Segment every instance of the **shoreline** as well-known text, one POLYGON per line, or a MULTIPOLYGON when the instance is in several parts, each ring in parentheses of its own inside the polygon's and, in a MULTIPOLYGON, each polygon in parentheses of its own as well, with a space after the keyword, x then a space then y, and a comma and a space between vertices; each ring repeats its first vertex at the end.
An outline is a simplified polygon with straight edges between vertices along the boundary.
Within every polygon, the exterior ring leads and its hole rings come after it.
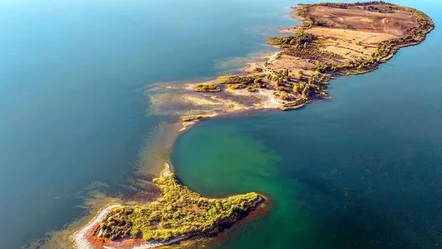
POLYGON ((363 74, 376 70, 379 66, 393 57, 401 48, 418 45, 425 40, 427 34, 434 30, 434 24, 430 17, 415 9, 398 5, 381 2, 366 2, 350 4, 322 3, 312 4, 301 4, 291 9, 291 16, 303 22, 293 28, 283 28, 280 33, 294 32, 294 35, 285 37, 268 37, 268 44, 280 50, 261 56, 267 61, 260 65, 258 61, 250 62, 242 69, 242 73, 222 76, 216 79, 196 84, 186 85, 186 90, 191 90, 192 86, 216 90, 198 90, 197 98, 185 102, 202 105, 219 105, 235 103, 237 108, 218 108, 213 110, 219 115, 235 112, 247 112, 253 109, 260 110, 278 108, 274 106, 266 106, 266 102, 278 102, 281 110, 296 110, 312 101, 331 98, 328 94, 327 87, 331 80, 339 76, 363 74), (261 93, 263 91, 269 93, 266 99, 260 98, 255 92, 261 93), (258 98, 251 103, 246 98, 258 98), (359 18, 368 20, 358 22, 359 18), (217 100, 211 104, 209 100, 217 100))
MULTIPOLYGON (((268 202, 268 198, 261 194, 253 193, 215 198, 208 198, 202 197, 195 193, 196 198, 204 198, 212 202, 218 202, 229 203, 237 198, 249 198, 250 195, 256 195, 255 199, 249 199, 249 207, 242 207, 243 211, 236 211, 238 216, 223 218, 220 223, 213 228, 209 230, 202 232, 195 231, 183 236, 173 237, 164 241, 152 240, 146 240, 142 238, 125 238, 114 241, 106 238, 102 236, 103 232, 102 223, 109 222, 109 218, 115 215, 115 210, 127 208, 135 204, 111 204, 97 211, 93 219, 88 222, 88 224, 75 231, 70 238, 73 248, 86 249, 106 248, 107 249, 115 248, 128 249, 150 249, 174 244, 184 240, 190 242, 205 238, 206 235, 211 237, 222 233, 225 229, 219 229, 218 225, 227 226, 232 225, 246 218, 258 209, 262 209, 261 205, 268 202)), ((170 186, 166 179, 177 179, 172 171, 169 164, 165 161, 164 167, 160 174, 159 178, 154 181, 163 192, 163 195, 169 195, 164 187, 170 186)), ((162 198, 155 200, 144 205, 164 205, 162 198)), ((190 191, 183 185, 177 180, 177 186, 184 189, 186 191, 190 191)), ((195 198, 190 195, 189 198, 195 198)))
MULTIPOLYGON (((380 65, 391 59, 402 48, 418 45, 424 41, 427 34, 434 30, 435 26, 431 18, 421 11, 412 8, 384 2, 365 2, 363 3, 328 3, 300 4, 296 7, 291 7, 291 17, 302 22, 292 28, 285 27, 278 31, 283 34, 293 32, 296 36, 268 38, 268 45, 278 49, 278 51, 270 53, 265 53, 256 60, 248 63, 242 68, 241 73, 222 76, 205 82, 186 84, 184 90, 192 92, 194 87, 196 92, 191 98, 183 100, 184 103, 208 107, 211 111, 207 111, 202 108, 196 108, 192 116, 200 117, 189 122, 183 122, 183 127, 180 132, 184 131, 204 119, 220 116, 240 115, 246 113, 276 109, 286 111, 299 109, 314 101, 331 98, 328 93, 327 87, 331 80, 341 76, 356 75, 368 73, 378 69, 380 65), (295 77, 293 69, 285 67, 292 63, 306 65, 298 60, 305 57, 287 56, 287 51, 295 46, 287 43, 272 44, 271 39, 295 38, 299 34, 313 35, 311 44, 329 42, 344 32, 350 32, 350 38, 362 33, 365 39, 374 41, 368 43, 356 42, 363 56, 355 57, 355 52, 348 52, 344 55, 352 55, 351 60, 341 54, 330 52, 334 47, 330 45, 323 51, 316 45, 310 47, 309 41, 303 44, 307 53, 319 53, 325 56, 340 57, 338 64, 335 57, 330 63, 329 57, 324 61, 320 59, 307 59, 310 68, 304 67, 297 72, 302 74, 295 77), (355 11, 357 16, 362 9, 378 19, 384 15, 396 22, 406 17, 412 19, 408 25, 393 26, 393 31, 387 27, 389 22, 385 17, 380 21, 388 31, 377 30, 373 31, 342 28, 327 24, 316 24, 317 20, 313 18, 314 14, 310 13, 314 8, 342 9, 346 11, 355 11), (332 32, 330 37, 321 37, 316 29, 320 31, 332 32), (203 86, 217 90, 205 91, 195 89, 203 86), (263 82, 268 86, 256 86, 256 82, 263 82), (270 81, 262 77, 271 75, 270 81), (276 83, 272 82, 273 76, 277 77, 276 83), (258 64, 262 59, 266 61, 262 65, 258 64), (251 84, 250 77, 256 80, 251 84), (218 106, 211 110, 209 106, 218 106), (280 74, 285 70, 286 76, 280 74), (294 87, 301 89, 295 92, 294 87), (256 98, 252 102, 248 98, 256 98), (229 107, 235 105, 234 109, 229 107), (316 65, 311 64, 316 61, 316 65)), ((300 46, 296 43, 295 48, 300 46)))
POLYGON ((93 229, 109 214, 112 209, 122 206, 119 204, 110 204, 110 205, 99 210, 92 220, 86 225, 78 230, 73 234, 71 239, 73 243, 74 248, 90 249, 94 249, 95 247, 90 243, 88 239, 88 235, 91 231, 93 229))
MULTIPOLYGON (((113 209, 123 206, 120 204, 112 204, 108 206, 99 210, 92 220, 85 226, 75 232, 72 236, 71 240, 73 244, 73 248, 90 249, 95 249, 96 247, 91 241, 92 233, 97 227, 111 212, 113 209)), ((145 241, 135 245, 131 249, 149 249, 172 244, 186 239, 185 237, 183 238, 179 238, 163 243, 150 243, 145 241)), ((103 248, 110 249, 115 247, 103 246, 103 248)))
MULTIPOLYGON (((222 116, 235 115, 239 115, 250 112, 256 111, 275 110, 279 108, 283 110, 296 110, 301 108, 313 101, 328 98, 327 94, 319 96, 315 95, 311 98, 304 99, 300 102, 291 103, 286 109, 284 100, 281 102, 274 93, 276 91, 272 91, 265 89, 256 89, 252 92, 249 92, 243 88, 238 90, 224 91, 228 94, 233 94, 235 97, 263 95, 259 99, 263 100, 260 104, 251 108, 239 108, 210 114, 204 113, 195 115, 196 119, 181 122, 182 127, 177 132, 174 137, 174 141, 184 132, 191 128, 202 120, 222 116), (284 108, 280 107, 282 103, 284 108)), ((340 71, 332 70, 332 66, 326 66, 320 74, 330 74, 327 82, 339 76, 363 74, 376 70, 380 65, 393 57, 400 48, 417 45, 425 40, 425 36, 421 40, 402 44, 394 44, 389 47, 389 52, 367 68, 356 69, 353 67, 340 71)), ((105 219, 113 209, 122 206, 119 204, 115 204, 106 207, 98 211, 93 220, 76 232, 72 237, 74 244, 74 248, 91 249, 97 248, 89 241, 88 234, 91 236, 91 231, 97 227, 99 223, 105 219)), ((277 63, 283 59, 280 58, 284 51, 284 47, 277 47, 282 50, 270 54, 269 58, 264 64, 263 70, 271 74, 279 74, 271 69, 266 69, 267 64, 277 63)), ((187 237, 173 239, 169 242, 161 243, 153 243, 147 242, 127 248, 145 249, 168 245, 177 242, 188 239, 187 237)), ((160 176, 166 176, 173 173, 173 168, 171 160, 169 159, 164 161, 164 169, 160 172, 160 176)), ((249 71, 253 71, 252 63, 248 63, 243 70, 244 74, 240 74, 240 77, 250 75, 249 71)), ((310 4, 306 5, 299 5, 298 9, 293 8, 293 17, 298 14, 298 10, 304 6, 321 6, 321 4, 310 4)), ((299 16, 295 18, 303 21, 293 29, 295 30, 306 23, 306 17, 299 16)), ((216 93, 201 93, 210 95, 209 99, 216 99, 216 93)), ((429 29, 425 30, 425 35, 434 29, 434 25, 429 29)), ((324 88, 317 94, 327 93, 324 88)), ((187 90, 192 90, 187 84, 187 90)), ((311 73, 309 80, 314 76, 311 73)), ((106 246, 102 248, 114 248, 106 246)), ((287 76, 292 75, 289 71, 287 76)), ((207 82, 213 82, 213 80, 207 82)))

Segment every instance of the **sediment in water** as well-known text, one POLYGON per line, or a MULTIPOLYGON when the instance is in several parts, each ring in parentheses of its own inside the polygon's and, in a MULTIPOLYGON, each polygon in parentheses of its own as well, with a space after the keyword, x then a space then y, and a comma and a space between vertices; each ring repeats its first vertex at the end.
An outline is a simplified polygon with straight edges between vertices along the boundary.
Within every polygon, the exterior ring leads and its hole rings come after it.
MULTIPOLYGON (((179 94, 179 98, 170 98, 170 94, 166 91, 150 96, 158 113, 167 114, 178 116, 193 115, 203 117, 193 120, 184 120, 182 128, 175 128, 180 126, 177 120, 174 130, 163 132, 169 138, 160 147, 171 148, 178 134, 202 119, 235 113, 240 113, 257 110, 274 109, 290 110, 300 108, 312 101, 328 98, 327 85, 332 78, 344 75, 365 73, 376 69, 382 63, 392 58, 400 48, 419 44, 435 26, 429 17, 422 12, 409 8, 391 4, 376 2, 355 4, 338 4, 326 3, 303 5, 294 10, 294 16, 302 19, 303 23, 292 30, 293 35, 284 38, 274 38, 268 42, 282 50, 270 55, 263 64, 257 64, 246 69, 244 74, 222 77, 206 82, 219 86, 219 91, 203 92, 205 91, 194 92, 194 84, 183 86, 163 87, 179 94), (380 26, 374 30, 368 30, 362 27, 349 27, 332 18, 318 15, 325 12, 343 15, 347 20, 346 25, 360 25, 351 22, 352 18, 359 17, 363 14, 369 20, 375 20, 375 24, 384 23, 393 23, 403 17, 407 20, 411 20, 407 29, 398 29, 393 32, 379 30, 390 26, 380 26), (343 38, 361 37, 362 41, 348 42, 343 38), (338 48, 334 39, 343 44, 345 48, 338 48), (394 20, 388 22, 384 20, 394 20)), ((90 230, 91 224, 96 225, 96 221, 108 215, 111 209, 104 208, 93 221, 83 229, 90 230)), ((73 240, 84 238, 84 230, 73 236, 73 240)), ((162 160, 170 163, 170 159, 162 160)))

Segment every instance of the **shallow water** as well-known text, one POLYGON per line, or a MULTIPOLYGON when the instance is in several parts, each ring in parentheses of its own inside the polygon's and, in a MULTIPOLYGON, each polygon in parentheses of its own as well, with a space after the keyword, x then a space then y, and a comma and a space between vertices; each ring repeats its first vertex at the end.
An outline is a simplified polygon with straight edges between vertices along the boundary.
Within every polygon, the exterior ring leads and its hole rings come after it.
MULTIPOLYGON (((124 193, 141 166, 144 174, 156 174, 156 160, 164 151, 154 145, 175 121, 176 117, 151 115, 151 104, 146 96, 152 83, 201 79, 214 76, 242 65, 247 57, 269 49, 264 43, 264 38, 278 27, 295 23, 284 15, 297 2, 283 0, 275 1, 255 0, 210 2, 201 0, 183 1, 136 0, 124 1, 18 1, 6 0, 0 6, 0 173, 0 197, 2 204, 0 231, 0 248, 16 248, 42 235, 85 215, 85 209, 79 208, 93 191, 100 190, 112 196, 124 193)), ((439 28, 420 46, 403 50, 394 59, 373 74, 338 79, 332 85, 333 100, 315 103, 300 111, 287 113, 268 113, 204 122, 183 135, 176 145, 173 158, 178 174, 186 184, 205 195, 216 196, 249 191, 261 191, 272 199, 272 209, 267 216, 230 231, 222 248, 384 248, 392 244, 400 248, 440 248, 440 188, 440 119, 441 37, 439 28), (428 72, 428 76, 419 75, 422 70, 428 72)), ((440 3, 430 0, 417 3, 408 0, 397 2, 417 7, 431 14, 440 26, 440 3)))
POLYGON ((431 15, 438 26, 423 44, 401 50, 394 59, 383 65, 378 71, 364 75, 339 78, 331 83, 332 100, 314 103, 301 110, 287 113, 277 112, 256 114, 247 116, 211 120, 199 124, 179 138, 174 149, 173 158, 180 179, 191 188, 208 196, 219 196, 250 191, 258 191, 268 195, 272 201, 272 207, 267 216, 234 229, 228 232, 226 241, 210 248, 228 249, 245 248, 343 248, 390 249, 418 248, 433 249, 442 248, 442 215, 440 211, 442 207, 442 149, 441 60, 440 3, 419 3, 418 7, 431 15))
POLYGON ((114 196, 125 192, 140 165, 142 173, 157 174, 157 157, 163 158, 164 150, 153 146, 177 119, 150 114, 150 104, 146 95, 151 84, 158 82, 192 80, 214 76, 223 71, 238 67, 244 57, 268 49, 264 44, 264 36, 279 25, 294 22, 280 14, 286 10, 279 2, 261 1, 251 7, 248 0, 240 3, 232 1, 209 2, 200 0, 186 1, 131 0, 127 1, 97 1, 71 0, 63 1, 5 0, 0 5, 0 120, 0 195, 2 210, 0 214, 0 248, 16 248, 43 234, 85 215, 85 209, 76 207, 97 190, 114 196))

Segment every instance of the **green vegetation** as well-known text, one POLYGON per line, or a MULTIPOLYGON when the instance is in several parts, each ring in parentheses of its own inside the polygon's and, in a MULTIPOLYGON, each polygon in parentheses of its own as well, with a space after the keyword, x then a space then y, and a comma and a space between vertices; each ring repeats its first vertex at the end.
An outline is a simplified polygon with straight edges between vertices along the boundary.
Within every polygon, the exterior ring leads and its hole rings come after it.
POLYGON ((307 17, 309 12, 309 7, 312 5, 306 4, 299 4, 297 8, 296 9, 296 14, 298 17, 305 18, 307 17))
MULTIPOLYGON (((375 70, 379 64, 387 60, 402 47, 416 44, 424 40, 427 33, 433 29, 434 25, 431 19, 424 13, 414 9, 386 3, 381 1, 374 1, 353 4, 341 3, 300 4, 296 10, 296 14, 303 19, 303 23, 295 34, 291 36, 281 37, 271 37, 266 40, 271 45, 277 46, 283 49, 282 54, 307 60, 307 62, 313 62, 315 67, 311 68, 316 71, 314 75, 305 75, 303 71, 295 72, 296 78, 291 78, 287 69, 277 72, 266 73, 260 81, 267 83, 272 86, 276 90, 275 97, 281 100, 283 104, 281 110, 287 110, 296 109, 314 99, 327 98, 327 85, 332 77, 342 75, 359 74, 375 70), (307 29, 320 26, 330 27, 335 24, 330 23, 327 19, 310 15, 310 8, 316 6, 324 6, 334 8, 346 9, 355 8, 384 13, 391 13, 398 10, 405 11, 412 13, 418 21, 419 26, 405 31, 406 33, 405 37, 385 41, 379 44, 375 52, 368 58, 360 58, 349 61, 342 56, 332 52, 320 48, 324 46, 316 36, 308 33, 307 29)), ((228 84, 237 84, 230 88, 246 88, 252 92, 255 88, 251 84, 252 79, 247 76, 235 76, 228 79, 228 84)), ((359 42, 358 45, 363 46, 363 43, 359 42)), ((272 71, 267 68, 266 72, 272 71)))
POLYGON ((255 92, 256 90, 256 88, 252 86, 248 86, 247 88, 246 86, 246 90, 250 92, 255 92))
MULTIPOLYGON (((253 92, 260 88, 266 88, 274 91, 274 96, 282 105, 281 110, 290 110, 299 108, 313 100, 327 98, 327 86, 331 78, 342 75, 360 74, 375 70, 379 65, 392 57, 400 48, 417 44, 424 40, 426 35, 434 28, 434 24, 429 16, 422 12, 414 9, 378 1, 351 4, 345 3, 334 3, 300 4, 296 10, 296 14, 303 19, 303 24, 297 27, 297 31, 292 36, 278 37, 268 37, 267 42, 271 45, 277 46, 284 50, 277 55, 293 56, 298 60, 305 59, 306 63, 294 63, 303 70, 289 72, 287 68, 279 70, 272 69, 271 62, 265 62, 263 68, 257 73, 245 75, 238 75, 222 76, 217 79, 218 83, 225 85, 227 89, 243 89, 253 92), (337 26, 336 28, 349 29, 353 27, 340 26, 324 17, 310 15, 310 9, 316 6, 324 6, 343 9, 355 9, 385 13, 392 13, 396 11, 405 11, 411 13, 416 19, 419 25, 415 27, 404 30, 405 34, 402 38, 392 39, 381 42, 371 56, 365 56, 364 51, 352 50, 364 56, 354 58, 349 51, 345 57, 327 50, 328 41, 309 33, 308 29, 319 26, 328 27, 337 26), (311 76, 313 69, 315 72, 311 76)), ((369 45, 360 41, 356 44, 367 49, 369 45)), ((279 64, 274 64, 277 69, 279 64)))
POLYGON ((264 81, 263 79, 268 75, 264 74, 256 74, 254 75, 240 76, 236 75, 232 76, 222 76, 218 77, 217 81, 221 84, 226 84, 229 89, 245 89, 248 91, 253 92, 257 89, 262 88, 267 88, 268 86, 264 81))
POLYGON ((317 38, 315 35, 303 32, 304 31, 297 31, 293 36, 279 37, 271 37, 267 38, 267 42, 271 45, 279 46, 288 45, 292 46, 297 45, 303 45, 307 43, 307 44, 313 41, 317 38))
POLYGON ((223 76, 219 76, 217 80, 220 84, 244 84, 246 85, 254 83, 255 79, 256 80, 262 79, 263 75, 257 74, 258 75, 243 76, 235 75, 223 76))
POLYGON ((187 238, 193 236, 215 234, 223 230, 226 226, 244 217, 256 206, 259 201, 264 199, 255 192, 242 195, 238 195, 222 199, 210 199, 201 196, 180 183, 174 174, 169 175, 158 178, 153 181, 161 190, 163 194, 157 201, 141 206, 125 206, 117 208, 110 213, 104 222, 102 222, 96 232, 102 237, 113 240, 117 240, 131 238, 142 238, 147 241, 167 242, 172 239, 179 238, 187 238))
POLYGON ((197 92, 220 92, 221 90, 219 86, 215 84, 207 83, 203 83, 205 84, 199 84, 194 87, 194 90, 197 92))
POLYGON ((187 122, 199 120, 209 117, 210 116, 204 115, 189 115, 181 117, 181 119, 183 122, 187 122))
POLYGON ((324 6, 334 8, 347 9, 349 5, 350 4, 344 3, 320 3, 317 5, 324 6))
POLYGON ((303 71, 301 70, 299 70, 297 74, 297 76, 301 79, 303 76, 303 71))
POLYGON ((279 86, 289 80, 289 73, 288 69, 283 69, 279 71, 275 71, 271 74, 267 74, 265 78, 268 82, 276 86, 279 86))
POLYGON ((383 5, 379 6, 364 6, 364 10, 372 11, 382 13, 394 13, 393 7, 390 5, 383 5))
MULTIPOLYGON (((356 6, 366 6, 368 7, 363 9, 366 9, 370 7, 374 9, 372 10, 377 10, 392 9, 389 7, 393 5, 382 1, 371 1, 369 2, 365 2, 347 3, 323 3, 313 4, 319 6, 324 6, 333 8, 348 9, 349 7, 356 6)), ((385 12, 380 12, 383 13, 385 12)))
POLYGON ((342 59, 342 56, 332 52, 320 50, 315 44, 308 44, 308 46, 292 46, 285 49, 283 53, 291 56, 298 57, 304 59, 314 60, 318 60, 331 59, 329 60, 338 59, 342 59))
POLYGON ((434 29, 434 24, 430 17, 424 13, 418 10, 393 4, 386 3, 382 1, 372 1, 370 2, 358 2, 353 4, 345 3, 330 3, 302 4, 296 9, 296 14, 305 19, 301 29, 308 29, 317 26, 327 26, 317 17, 312 17, 309 13, 311 7, 318 6, 323 6, 335 8, 347 9, 351 7, 361 7, 365 10, 383 13, 392 13, 397 10, 410 12, 417 20, 420 26, 406 30, 406 34, 404 37, 385 41, 379 44, 376 50, 369 59, 361 59, 339 64, 334 63, 330 64, 325 63, 323 59, 328 59, 332 61, 336 61, 342 59, 339 55, 319 50, 315 44, 308 43, 308 46, 280 46, 286 49, 283 53, 289 55, 305 59, 316 60, 315 69, 318 72, 336 76, 340 75, 359 74, 371 71, 376 69, 380 63, 384 62, 397 52, 399 48, 406 46, 414 45, 424 40, 427 33, 434 29))

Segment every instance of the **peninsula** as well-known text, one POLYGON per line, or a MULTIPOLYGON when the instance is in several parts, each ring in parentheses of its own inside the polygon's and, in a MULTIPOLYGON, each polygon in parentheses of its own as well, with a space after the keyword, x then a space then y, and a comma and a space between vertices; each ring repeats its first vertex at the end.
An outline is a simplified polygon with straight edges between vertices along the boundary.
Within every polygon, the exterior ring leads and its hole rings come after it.
MULTIPOLYGON (((392 58, 400 48, 420 44, 434 27, 431 18, 424 13, 415 9, 388 3, 382 2, 302 4, 292 10, 292 16, 303 21, 299 26, 282 30, 285 36, 267 38, 267 43, 280 50, 260 60, 249 63, 242 73, 222 76, 206 82, 188 84, 178 89, 180 97, 172 98, 164 93, 164 103, 153 98, 152 105, 162 112, 173 111, 181 117, 184 128, 200 120, 215 116, 254 110, 271 109, 292 110, 300 108, 313 101, 329 98, 327 87, 331 79, 341 76, 366 73, 377 69, 379 65, 392 58), (161 108, 167 103, 169 108, 161 108), (179 106, 185 109, 178 111, 179 106)), ((212 199, 203 197, 181 184, 166 163, 166 168, 154 182, 163 194, 160 198, 151 203, 134 205, 112 205, 100 211, 93 221, 73 235, 75 248, 150 248, 175 243, 181 240, 217 234, 250 213, 262 202, 266 200, 261 194, 251 193, 220 199, 212 199)), ((178 87, 166 86, 165 90, 172 91, 178 87)))
POLYGON ((74 234, 73 238, 76 248, 152 248, 171 244, 186 239, 204 236, 215 235, 245 217, 261 203, 266 200, 264 196, 254 192, 220 199, 205 198, 183 185, 170 170, 169 165, 165 163, 165 167, 158 178, 154 179, 153 183, 161 190, 162 194, 156 201, 141 205, 112 205, 102 210, 90 224, 74 234))
POLYGON ((430 17, 416 9, 378 1, 357 3, 331 3, 301 4, 292 10, 292 16, 302 21, 300 25, 279 31, 285 36, 267 37, 267 43, 280 50, 257 61, 249 63, 242 73, 222 76, 205 82, 188 84, 178 100, 172 100, 182 105, 191 106, 183 119, 185 124, 206 118, 229 113, 237 113, 254 110, 272 109, 291 110, 298 109, 315 100, 330 98, 327 88, 330 80, 340 76, 362 74, 375 70, 383 63, 391 59, 400 48, 416 45, 424 41, 427 34, 434 29, 434 24, 430 17))

